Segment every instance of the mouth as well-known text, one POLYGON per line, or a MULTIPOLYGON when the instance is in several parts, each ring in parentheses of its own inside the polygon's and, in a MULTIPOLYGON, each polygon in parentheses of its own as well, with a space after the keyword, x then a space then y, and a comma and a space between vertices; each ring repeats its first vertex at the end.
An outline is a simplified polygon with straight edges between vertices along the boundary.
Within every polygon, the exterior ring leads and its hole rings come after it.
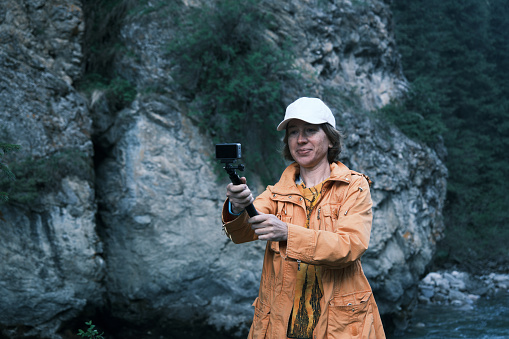
POLYGON ((311 153, 311 149, 299 149, 295 151, 297 152, 296 153, 300 155, 305 155, 309 153, 310 151, 311 153))

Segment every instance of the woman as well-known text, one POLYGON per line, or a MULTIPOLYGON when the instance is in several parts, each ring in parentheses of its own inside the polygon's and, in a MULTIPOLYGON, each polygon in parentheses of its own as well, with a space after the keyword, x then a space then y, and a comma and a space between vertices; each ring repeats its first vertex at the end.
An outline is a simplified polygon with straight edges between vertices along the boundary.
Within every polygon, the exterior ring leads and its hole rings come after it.
POLYGON ((278 131, 286 130, 283 153, 286 158, 294 161, 283 173, 279 182, 269 187, 255 200, 243 177, 241 185, 228 184, 227 197, 222 214, 225 231, 236 244, 256 240, 267 240, 262 274, 258 298, 254 302, 255 314, 248 338, 385 338, 380 316, 370 287, 361 267, 360 258, 368 247, 372 221, 369 179, 361 174, 350 170, 337 159, 341 150, 340 135, 335 128, 335 120, 331 111, 320 99, 303 97, 297 100, 287 107, 285 118, 277 127, 278 131), (250 218, 243 209, 253 202, 260 215, 250 218))

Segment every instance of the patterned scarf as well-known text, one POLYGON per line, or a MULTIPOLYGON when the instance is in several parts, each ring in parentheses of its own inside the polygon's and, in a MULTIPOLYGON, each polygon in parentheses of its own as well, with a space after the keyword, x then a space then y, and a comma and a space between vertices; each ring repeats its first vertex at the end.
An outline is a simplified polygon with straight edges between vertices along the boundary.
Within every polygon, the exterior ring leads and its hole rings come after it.
MULTIPOLYGON (((288 338, 296 338, 303 339, 312 338, 314 328, 315 328, 321 313, 320 304, 320 300, 323 295, 323 289, 321 277, 321 268, 318 266, 298 262, 299 269, 297 273, 295 294, 293 307, 289 322, 287 333, 288 338)), ((311 188, 306 188, 303 182, 297 185, 306 202, 306 210, 307 218, 305 227, 309 228, 310 216, 314 208, 321 199, 323 186, 328 179, 311 188)))

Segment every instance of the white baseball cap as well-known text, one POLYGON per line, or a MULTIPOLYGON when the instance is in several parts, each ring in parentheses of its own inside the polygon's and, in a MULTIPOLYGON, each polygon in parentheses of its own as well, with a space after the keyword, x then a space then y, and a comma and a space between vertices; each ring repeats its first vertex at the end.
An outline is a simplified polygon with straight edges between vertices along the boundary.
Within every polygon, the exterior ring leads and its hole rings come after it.
POLYGON ((311 124, 319 124, 328 123, 335 128, 335 119, 332 112, 322 100, 315 98, 302 97, 293 102, 287 107, 284 119, 277 127, 277 131, 283 131, 288 123, 291 119, 299 119, 311 124))

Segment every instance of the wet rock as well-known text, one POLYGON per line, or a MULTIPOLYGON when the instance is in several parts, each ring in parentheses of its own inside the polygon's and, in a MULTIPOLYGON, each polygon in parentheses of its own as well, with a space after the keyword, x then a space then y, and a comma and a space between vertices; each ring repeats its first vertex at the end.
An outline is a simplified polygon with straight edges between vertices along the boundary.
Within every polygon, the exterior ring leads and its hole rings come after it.
POLYGON ((488 296, 493 295, 501 291, 507 291, 506 284, 509 279, 509 275, 492 273, 488 275, 478 276, 473 276, 465 272, 452 271, 450 272, 430 272, 423 278, 419 284, 419 294, 418 301, 425 304, 429 303, 450 304, 458 307, 467 305, 471 305, 484 296, 488 296))

